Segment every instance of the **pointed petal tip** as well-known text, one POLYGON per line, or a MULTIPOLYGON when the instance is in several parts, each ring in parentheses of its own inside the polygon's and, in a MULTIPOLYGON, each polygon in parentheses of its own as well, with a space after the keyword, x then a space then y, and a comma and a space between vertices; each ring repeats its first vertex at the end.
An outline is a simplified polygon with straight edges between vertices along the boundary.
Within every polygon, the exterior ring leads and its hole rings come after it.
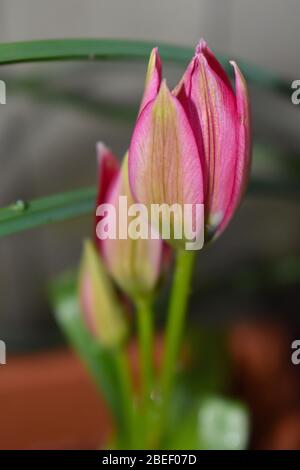
POLYGON ((229 62, 230 64, 233 68, 235 73, 241 76, 243 76, 243 75, 237 63, 235 62, 237 61, 231 60, 229 62))
POLYGON ((97 152, 104 153, 106 151, 110 151, 110 150, 106 144, 102 141, 98 141, 96 144, 96 146, 97 152))
POLYGON ((171 91, 168 86, 167 81, 165 78, 163 78, 160 85, 157 95, 153 101, 154 106, 159 105, 160 106, 164 106, 169 101, 174 99, 174 97, 171 91), (163 105, 163 101, 164 102, 166 103, 163 105))
POLYGON ((229 62, 231 66, 232 66, 234 70, 235 79, 236 95, 237 93, 237 87, 239 87, 242 93, 248 95, 247 86, 246 80, 237 63, 233 60, 229 61, 229 62))
POLYGON ((100 141, 96 143, 96 152, 97 160, 99 168, 101 168, 105 166, 106 169, 112 169, 117 170, 119 166, 118 161, 114 154, 113 154, 111 150, 104 142, 100 141))
POLYGON ((177 99, 172 93, 168 86, 166 79, 163 79, 160 86, 159 91, 155 100, 153 100, 153 111, 158 118, 158 116, 162 117, 162 116, 170 113, 175 108, 173 107, 177 105, 174 103, 178 101, 177 99))
POLYGON ((158 47, 154 47, 151 51, 149 61, 149 68, 148 73, 149 75, 149 71, 153 71, 152 68, 157 70, 157 71, 160 77, 162 67, 161 66, 161 61, 158 49, 158 47))
POLYGON ((203 54, 208 47, 206 41, 202 38, 201 37, 195 49, 196 55, 203 54))
POLYGON ((212 60, 216 60, 212 52, 209 48, 205 40, 201 38, 197 46, 196 47, 195 55, 193 59, 196 66, 203 65, 206 69, 208 68, 212 68, 212 60))
POLYGON ((235 73, 237 73, 241 74, 241 72, 236 62, 237 61, 231 60, 229 62, 230 64, 233 68, 235 73))
POLYGON ((151 50, 148 64, 145 82, 144 94, 143 95, 139 111, 139 115, 151 100, 152 101, 157 95, 161 82, 162 70, 162 66, 157 46, 151 50))
POLYGON ((159 93, 163 92, 167 92, 167 93, 171 94, 171 90, 170 92, 167 82, 168 81, 164 78, 163 77, 159 91, 159 93))
POLYGON ((111 152, 110 148, 105 145, 104 142, 100 141, 96 143, 96 149, 98 161, 104 156, 109 153, 111 153, 111 152))
MULTIPOLYGON (((98 181, 98 188, 97 203, 97 207, 101 204, 105 202, 107 192, 113 180, 116 176, 119 170, 119 163, 117 159, 108 147, 102 142, 98 142, 96 145, 96 150, 98 181)), ((97 222, 97 216, 94 221, 97 222)))

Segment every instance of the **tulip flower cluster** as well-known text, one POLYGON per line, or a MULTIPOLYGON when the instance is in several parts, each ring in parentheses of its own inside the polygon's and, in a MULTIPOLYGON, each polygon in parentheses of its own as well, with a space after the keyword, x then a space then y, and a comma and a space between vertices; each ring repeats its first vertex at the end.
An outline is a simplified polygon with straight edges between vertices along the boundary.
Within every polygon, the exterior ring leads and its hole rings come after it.
MULTIPOLYGON (((99 178, 97 205, 110 204, 116 208, 119 223, 124 215, 120 214, 119 197, 126 196, 129 204, 140 203, 150 209, 153 204, 180 205, 190 204, 194 207, 200 204, 204 206, 203 227, 205 244, 210 242, 222 233, 234 215, 246 188, 250 166, 251 148, 249 98, 245 81, 236 63, 231 61, 235 78, 234 89, 222 66, 202 39, 179 84, 171 91, 162 76, 162 67, 157 48, 153 49, 149 62, 144 93, 128 151, 121 165, 109 149, 102 143, 97 146, 99 178)), ((95 224, 95 243, 87 242, 81 267, 80 286, 80 299, 85 321, 89 328, 102 344, 110 348, 120 348, 129 334, 124 312, 124 296, 130 299, 138 308, 143 305, 139 323, 141 331, 140 344, 144 373, 146 402, 153 388, 151 326, 153 314, 149 312, 162 270, 168 264, 170 249, 159 236, 155 239, 107 238, 101 236, 103 212, 97 210, 95 224)), ((193 255, 184 251, 182 243, 176 244, 171 240, 170 246, 178 253, 178 263, 167 321, 165 345, 165 357, 163 362, 161 383, 163 399, 168 400, 179 347, 191 276, 193 255)), ((174 212, 172 231, 183 220, 174 212)))

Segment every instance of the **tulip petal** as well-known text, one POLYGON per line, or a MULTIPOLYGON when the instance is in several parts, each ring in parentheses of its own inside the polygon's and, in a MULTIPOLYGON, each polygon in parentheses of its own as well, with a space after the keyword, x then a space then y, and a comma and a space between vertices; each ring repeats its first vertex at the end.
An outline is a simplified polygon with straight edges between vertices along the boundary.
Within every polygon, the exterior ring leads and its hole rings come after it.
POLYGON ((228 88, 232 89, 230 81, 225 71, 214 55, 212 51, 208 46, 206 42, 203 38, 201 38, 196 48, 196 56, 202 54, 206 59, 210 67, 216 74, 224 83, 228 88))
POLYGON ((149 61, 148 66, 145 83, 144 93, 140 107, 139 114, 140 114, 142 110, 146 107, 146 105, 156 97, 159 90, 162 78, 162 72, 161 61, 158 52, 158 48, 154 48, 151 53, 149 61))
POLYGON ((205 41, 201 39, 196 49, 196 53, 178 85, 173 92, 184 108, 191 124, 196 139, 203 172, 204 186, 204 195, 207 230, 206 235, 208 239, 219 234, 227 225, 238 205, 247 182, 250 164, 250 118, 249 103, 245 81, 235 63, 231 63, 235 67, 236 83, 236 96, 235 96, 230 82, 224 70, 208 47, 205 41))
MULTIPOLYGON (((98 176, 98 184, 97 203, 97 207, 106 201, 107 193, 113 181, 116 177, 119 171, 119 163, 117 159, 108 147, 106 147, 104 143, 98 141, 97 148, 98 176)), ((96 216, 95 215, 95 229, 101 217, 96 216)), ((99 239, 95 237, 96 244, 100 247, 99 239)), ((97 230, 94 230, 95 235, 97 230)))
POLYGON ((108 147, 106 147, 104 143, 100 142, 97 145, 98 176, 98 186, 97 205, 98 205, 104 202, 108 188, 110 187, 112 181, 118 173, 119 169, 119 162, 115 156, 108 147))
POLYGON ((183 108, 189 120, 191 127, 193 131, 198 150, 198 152, 201 164, 203 179, 203 191, 205 196, 206 192, 207 182, 208 181, 206 173, 206 163, 204 150, 204 146, 202 134, 202 130, 200 126, 197 105, 193 101, 191 96, 192 88, 192 79, 198 59, 194 57, 188 66, 182 78, 178 84, 171 93, 177 97, 183 108))
POLYGON ((236 99, 237 113, 237 120, 236 124, 237 128, 237 152, 234 173, 234 182, 230 202, 220 228, 218 229, 218 233, 224 230, 233 215, 241 200, 246 188, 250 172, 251 154, 251 122, 249 97, 247 87, 245 80, 236 63, 232 61, 231 64, 233 66, 235 74, 236 99))
MULTIPOLYGON (((117 238, 113 239, 107 238, 101 242, 102 253, 106 264, 112 276, 121 289, 132 297, 149 294, 153 291, 159 277, 162 257, 162 240, 149 238, 145 239, 139 238, 134 240, 127 235, 125 239, 120 238, 120 232, 124 227, 119 226, 119 220, 122 225, 121 219, 125 220, 127 227, 134 218, 133 216, 127 216, 129 207, 135 203, 130 190, 128 178, 128 158, 126 155, 120 172, 112 186, 107 198, 107 202, 116 208, 117 232, 117 238), (120 205, 120 196, 126 196, 127 200, 126 209, 120 205)), ((126 236, 128 232, 126 229, 126 236)))
POLYGON ((207 230, 208 237, 213 235, 224 218, 231 199, 234 180, 234 172, 237 148, 236 118, 237 114, 235 97, 230 83, 224 71, 204 41, 201 40, 196 50, 196 54, 186 72, 179 87, 174 91, 184 106, 197 139, 198 149, 202 167, 204 183, 204 195, 207 230))
POLYGON ((149 103, 140 116, 133 133, 129 153, 129 176, 131 188, 136 200, 147 205, 165 203, 169 205, 178 203, 182 205, 186 203, 192 204, 203 203, 202 172, 196 142, 190 125, 183 109, 176 97, 172 95, 163 81, 159 93, 155 100, 149 103))

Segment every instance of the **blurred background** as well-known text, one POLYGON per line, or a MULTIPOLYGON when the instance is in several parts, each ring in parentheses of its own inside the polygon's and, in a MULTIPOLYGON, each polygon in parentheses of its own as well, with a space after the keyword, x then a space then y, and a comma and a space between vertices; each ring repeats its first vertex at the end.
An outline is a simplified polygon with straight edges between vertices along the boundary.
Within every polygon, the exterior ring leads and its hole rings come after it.
MULTIPOLYGON (((219 241, 199 255, 191 305, 194 321, 229 329, 229 344, 238 369, 247 370, 245 363, 254 371, 265 360, 265 369, 274 371, 268 378, 269 388, 263 384, 266 401, 282 376, 289 375, 277 401, 269 411, 268 438, 254 440, 255 446, 268 447, 300 446, 300 412, 296 397, 299 392, 297 368, 290 365, 290 341, 300 336, 299 302, 300 268, 299 210, 300 184, 300 108, 292 104, 289 95, 251 86, 254 141, 253 184, 233 222, 219 241)), ((142 93, 146 63, 113 63, 109 62, 43 63, 1 66, 0 77, 7 85, 7 105, 0 105, 0 207, 5 206, 19 199, 29 199, 96 184, 95 143, 102 139, 121 159, 128 146, 135 114, 142 93), (89 102, 97 102, 97 106, 82 106, 74 96, 89 102)), ((95 37, 139 39, 192 46, 203 36, 215 53, 263 67, 289 82, 300 78, 299 48, 300 40, 299 24, 300 4, 298 0, 184 0, 109 0, 53 0, 49 2, 37 0, 0 0, 0 42, 50 38, 95 37)), ((49 388, 49 379, 59 396, 59 380, 66 396, 70 384, 84 387, 70 404, 70 415, 84 397, 93 394, 92 387, 72 360, 61 352, 62 340, 54 321, 48 299, 47 287, 52 279, 65 270, 76 266, 80 257, 83 238, 91 234, 92 218, 88 216, 2 238, 0 244, 0 338, 6 342, 8 350, 7 366, 0 368, 0 381, 7 398, 15 388, 24 387, 26 393, 20 400, 25 405, 25 397, 36 396, 37 407, 27 416, 23 406, 13 416, 9 438, 0 435, 0 446, 44 446, 40 441, 21 438, 30 429, 37 429, 43 423, 57 433, 57 424, 54 418, 42 418, 45 396, 31 388, 34 376, 49 388), (44 350, 48 361, 53 361, 53 371, 46 374, 41 354, 44 350), (57 368, 58 363, 75 373, 67 376, 57 368)), ((174 86, 185 68, 167 63, 163 70, 170 86, 174 86)), ((82 419, 90 430, 104 410, 92 412, 91 404, 82 419)), ((237 388, 242 395, 267 375, 263 372, 249 383, 241 379, 237 388)), ((257 416, 267 405, 246 397, 257 416)), ((80 434, 73 443, 62 440, 57 446, 80 445, 80 434)), ((57 411, 57 403, 47 401, 49 408, 57 411)), ((7 401, 3 398, 0 405, 6 407, 7 401)), ((85 446, 92 445, 94 441, 86 441, 85 446)))

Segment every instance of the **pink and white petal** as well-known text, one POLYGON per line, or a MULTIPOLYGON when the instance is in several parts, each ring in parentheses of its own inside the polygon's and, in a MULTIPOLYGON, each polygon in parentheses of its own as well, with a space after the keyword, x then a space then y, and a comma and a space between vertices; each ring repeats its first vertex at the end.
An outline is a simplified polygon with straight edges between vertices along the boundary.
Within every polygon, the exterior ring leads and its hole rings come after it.
POLYGON ((219 77, 230 90, 232 90, 232 87, 229 79, 225 71, 221 65, 216 58, 212 51, 208 46, 206 42, 203 38, 201 38, 196 48, 196 56, 203 55, 206 59, 210 67, 219 77))
POLYGON ((240 70, 235 62, 231 62, 234 69, 235 77, 237 116, 236 122, 237 132, 237 153, 234 171, 234 183, 230 201, 224 218, 218 232, 219 233, 224 230, 231 219, 241 200, 247 185, 249 177, 251 160, 251 114, 249 96, 245 80, 240 70))
MULTIPOLYGON (((116 177, 119 171, 119 162, 115 156, 108 147, 106 147, 104 143, 100 142, 97 145, 97 152, 98 174, 98 189, 96 203, 96 207, 106 202, 107 194, 111 185, 113 181, 116 177)), ((94 229, 95 237, 95 241, 100 249, 100 242, 96 235, 96 227, 101 217, 95 216, 95 231, 94 229)))
POLYGON ((149 61, 148 66, 145 83, 144 92, 142 100, 140 107, 139 114, 147 105, 151 101, 156 97, 159 90, 162 78, 162 69, 160 57, 158 53, 158 48, 154 48, 151 53, 149 61))
POLYGON ((172 95, 163 81, 158 96, 154 101, 150 102, 141 114, 134 129, 129 151, 129 179, 132 192, 137 201, 148 205, 157 203, 159 204, 166 203, 170 205, 174 203, 203 203, 203 188, 201 167, 196 142, 190 125, 183 108, 176 97, 172 95))
POLYGON ((196 106, 191 97, 192 87, 192 78, 198 63, 198 58, 194 56, 187 68, 182 78, 179 83, 172 92, 176 97, 182 106, 188 119, 193 132, 194 136, 197 146, 202 169, 204 194, 205 194, 205 187, 206 183, 205 178, 205 171, 206 165, 204 151, 204 145, 203 141, 202 132, 199 121, 198 110, 196 106))
POLYGON ((105 201, 106 194, 112 181, 118 173, 120 166, 118 160, 109 148, 105 146, 105 144, 101 142, 98 142, 97 147, 98 178, 98 187, 97 202, 97 206, 105 201))
MULTIPOLYGON (((132 296, 149 294, 156 286, 160 273, 162 257, 162 239, 131 239, 128 235, 124 240, 117 236, 117 239, 108 239, 102 240, 101 245, 102 254, 109 271, 120 288, 125 291, 128 295, 132 296)), ((119 215, 121 208, 119 202, 119 196, 126 196, 128 209, 135 202, 132 197, 130 190, 128 179, 128 158, 125 157, 120 173, 113 183, 111 190, 108 195, 107 202, 116 208, 117 230, 119 236, 121 227, 117 226, 120 220, 119 215)), ((127 227, 132 219, 127 213, 122 215, 122 220, 125 216, 127 227)))
POLYGON ((201 162, 203 167, 205 194, 205 209, 208 233, 214 233, 224 217, 231 198, 234 180, 234 171, 237 147, 236 118, 236 100, 233 92, 216 72, 210 65, 203 54, 199 54, 197 64, 192 79, 191 99, 197 112, 203 145, 204 157, 201 162))

